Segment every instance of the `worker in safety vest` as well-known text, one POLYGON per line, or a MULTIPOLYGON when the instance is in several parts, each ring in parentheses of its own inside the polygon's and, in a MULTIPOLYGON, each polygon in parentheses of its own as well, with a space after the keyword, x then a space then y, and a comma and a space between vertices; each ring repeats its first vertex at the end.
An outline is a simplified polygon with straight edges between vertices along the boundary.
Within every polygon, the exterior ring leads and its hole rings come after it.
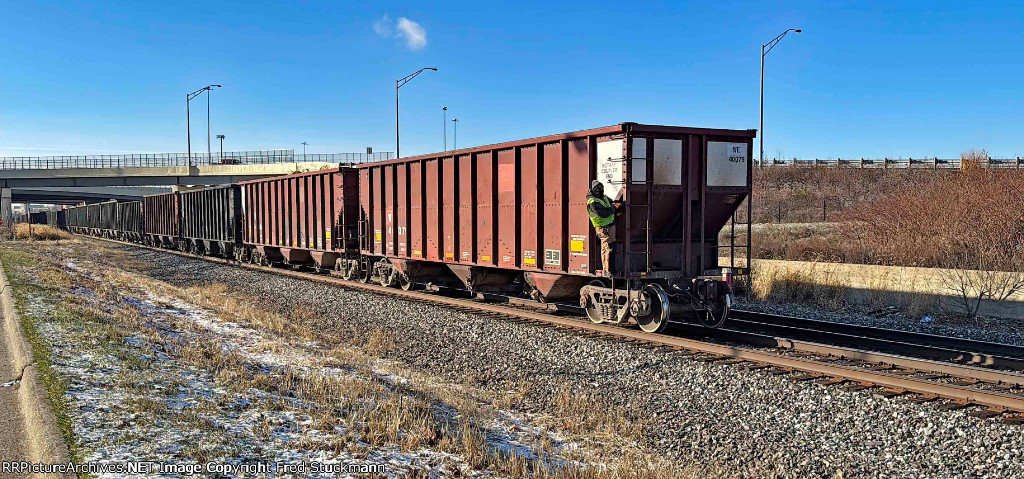
POLYGON ((587 208, 590 219, 595 229, 597 236, 601 243, 601 250, 602 270, 606 276, 612 275, 611 266, 612 250, 615 239, 615 221, 617 204, 604 194, 603 184, 598 180, 594 180, 587 196, 587 208))

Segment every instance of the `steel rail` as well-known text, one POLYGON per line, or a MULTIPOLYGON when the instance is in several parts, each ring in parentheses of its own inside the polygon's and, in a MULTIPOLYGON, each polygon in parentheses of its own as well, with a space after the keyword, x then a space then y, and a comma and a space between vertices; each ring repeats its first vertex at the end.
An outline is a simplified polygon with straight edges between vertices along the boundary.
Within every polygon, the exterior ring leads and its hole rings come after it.
POLYGON ((964 379, 971 379, 1010 386, 1024 387, 1024 373, 1016 371, 1005 371, 927 359, 923 359, 886 353, 820 343, 732 329, 719 329, 711 330, 698 326, 685 325, 681 328, 692 336, 704 336, 745 343, 753 345, 849 359, 880 364, 887 364, 897 367, 922 372, 938 373, 964 379))
MULTIPOLYGON (((799 371, 818 376, 831 376, 874 386, 889 387, 930 397, 944 398, 961 403, 988 407, 997 412, 1011 411, 1024 413, 1024 397, 997 391, 986 390, 916 378, 878 370, 865 369, 806 358, 792 357, 776 353, 661 334, 647 333, 640 330, 605 324, 595 324, 574 318, 445 296, 423 291, 408 291, 371 284, 343 280, 335 277, 286 269, 243 263, 230 259, 195 255, 183 252, 103 238, 82 236, 91 239, 156 251, 295 278, 390 295, 411 300, 496 314, 603 336, 620 338, 629 341, 713 355, 724 360, 729 358, 769 365, 793 371, 799 371)), ((886 354, 855 350, 861 356, 889 364, 898 357, 886 354)), ((843 355, 851 350, 827 345, 817 345, 822 354, 843 355)))
POLYGON ((994 356, 954 347, 943 347, 836 332, 827 329, 805 328, 750 321, 733 318, 730 322, 731 328, 742 327, 746 330, 763 331, 775 335, 782 335, 796 339, 813 340, 817 342, 846 344, 869 348, 874 350, 966 364, 981 365, 1003 369, 1024 370, 1024 359, 994 356))
POLYGON ((1000 343, 994 343, 964 338, 951 337, 913 331, 899 330, 852 324, 826 321, 742 310, 734 310, 729 318, 773 325, 815 329, 830 332, 877 338, 901 342, 933 346, 948 349, 957 349, 984 355, 1024 359, 1024 346, 1000 343))

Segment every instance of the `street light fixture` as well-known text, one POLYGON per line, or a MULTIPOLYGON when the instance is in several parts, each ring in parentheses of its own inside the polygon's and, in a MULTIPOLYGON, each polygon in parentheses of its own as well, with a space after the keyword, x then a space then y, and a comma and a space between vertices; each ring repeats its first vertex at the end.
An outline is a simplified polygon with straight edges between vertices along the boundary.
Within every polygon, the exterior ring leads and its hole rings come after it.
POLYGON ((453 150, 457 150, 457 128, 458 120, 459 119, 455 118, 452 120, 454 124, 453 150))
MULTIPOLYGON (((189 103, 191 99, 193 99, 204 92, 208 92, 214 88, 220 88, 223 86, 214 84, 215 85, 208 85, 186 95, 187 127, 188 132, 187 133, 188 151, 189 167, 193 166, 191 151, 190 126, 190 112, 189 103)), ((207 95, 208 103, 208 129, 208 160, 210 155, 210 111, 209 94, 207 95)))
POLYGON ((222 165, 224 160, 223 157, 223 144, 225 137, 225 135, 221 134, 219 134, 215 136, 220 142, 220 150, 219 160, 222 165))
POLYGON ((803 33, 801 29, 790 28, 783 32, 766 44, 762 45, 761 52, 761 67, 760 90, 760 115, 759 134, 760 140, 759 153, 759 166, 764 166, 764 129, 763 125, 764 99, 764 57, 791 31, 798 34, 803 33))
POLYGON ((424 71, 429 70, 436 72, 438 68, 432 67, 425 67, 400 79, 396 80, 395 84, 396 98, 396 158, 400 158, 399 120, 399 88, 407 83, 424 71))

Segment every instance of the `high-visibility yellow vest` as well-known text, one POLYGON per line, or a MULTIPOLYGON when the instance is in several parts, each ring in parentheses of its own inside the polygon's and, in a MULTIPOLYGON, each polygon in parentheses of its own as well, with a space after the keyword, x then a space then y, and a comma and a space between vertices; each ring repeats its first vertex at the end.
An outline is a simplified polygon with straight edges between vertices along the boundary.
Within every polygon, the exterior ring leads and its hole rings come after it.
POLYGON ((587 199, 588 211, 591 221, 594 227, 604 227, 614 222, 615 218, 614 211, 611 215, 604 217, 600 216, 589 207, 591 204, 596 202, 606 208, 610 207, 611 203, 604 197, 600 198, 596 197, 591 197, 587 199))

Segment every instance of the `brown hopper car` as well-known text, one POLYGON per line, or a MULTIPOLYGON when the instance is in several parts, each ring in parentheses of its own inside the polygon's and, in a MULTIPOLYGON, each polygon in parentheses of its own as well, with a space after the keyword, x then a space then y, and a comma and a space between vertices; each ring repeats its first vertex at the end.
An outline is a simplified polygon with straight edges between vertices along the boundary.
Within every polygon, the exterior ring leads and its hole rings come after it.
POLYGON ((417 283, 457 285, 478 292, 527 293, 546 302, 578 297, 594 321, 624 322, 631 317, 652 329, 661 329, 673 312, 696 311, 702 321, 717 326, 727 314, 730 300, 729 271, 718 267, 718 233, 750 192, 752 141, 755 131, 624 124, 480 147, 359 165, 360 239, 361 256, 346 267, 359 269, 355 276, 373 278, 384 284, 409 287, 417 283), (617 244, 613 261, 618 272, 612 277, 600 276, 599 246, 586 209, 586 196, 592 179, 600 179, 608 196, 626 203, 617 222, 617 244))
POLYGON ((288 264, 307 264, 318 270, 336 269, 337 259, 359 254, 356 243, 358 201, 356 171, 349 167, 333 169, 244 182, 240 184, 243 191, 244 205, 243 249, 239 259, 257 262, 282 262, 288 264))

